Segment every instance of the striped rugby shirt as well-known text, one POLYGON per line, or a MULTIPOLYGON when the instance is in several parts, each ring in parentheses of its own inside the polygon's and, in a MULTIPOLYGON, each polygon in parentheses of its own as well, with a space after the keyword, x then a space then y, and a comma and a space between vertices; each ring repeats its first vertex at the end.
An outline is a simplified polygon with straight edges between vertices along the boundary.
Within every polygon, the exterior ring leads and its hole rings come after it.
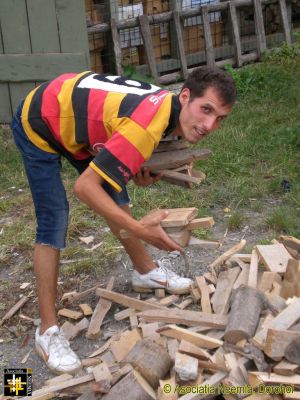
POLYGON ((62 154, 81 171, 88 165, 117 190, 121 192, 121 186, 127 183, 130 178, 138 172, 142 163, 149 158, 162 137, 172 132, 178 121, 180 109, 180 104, 177 96, 170 92, 154 85, 117 76, 101 75, 88 71, 79 74, 73 73, 64 74, 51 81, 45 83, 33 90, 25 99, 22 112, 22 125, 29 139, 38 147, 46 152, 62 154))

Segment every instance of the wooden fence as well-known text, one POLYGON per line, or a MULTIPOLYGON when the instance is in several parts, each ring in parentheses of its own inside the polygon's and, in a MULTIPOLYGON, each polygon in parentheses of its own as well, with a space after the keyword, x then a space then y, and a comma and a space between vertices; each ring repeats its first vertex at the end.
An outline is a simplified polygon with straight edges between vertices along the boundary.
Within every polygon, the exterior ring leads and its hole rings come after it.
POLYGON ((20 100, 39 83, 51 79, 60 73, 74 71, 81 71, 89 68, 89 54, 84 3, 84 0, 0 0, 0 7, 0 122, 9 122, 20 100))
MULTIPOLYGON (((167 84, 185 78, 192 69, 187 67, 191 64, 202 64, 223 66, 229 64, 240 67, 245 63, 259 59, 261 55, 267 48, 268 41, 272 39, 271 35, 266 36, 264 26, 262 6, 267 4, 274 3, 274 0, 232 0, 219 3, 215 3, 184 10, 176 10, 150 15, 143 15, 125 20, 118 20, 112 17, 109 22, 94 25, 88 28, 89 34, 109 32, 112 37, 117 73, 123 74, 120 34, 124 29, 139 27, 143 41, 146 55, 147 66, 135 67, 150 74, 158 84, 167 84), (177 71, 161 75, 160 72, 165 72, 166 68, 162 66, 166 61, 156 62, 151 27, 163 23, 172 23, 177 47, 177 59, 172 61, 172 69, 177 71), (184 47, 183 31, 184 21, 189 18, 201 16, 204 36, 205 49, 192 56, 187 54, 184 47), (210 13, 225 12, 229 15, 227 28, 230 32, 230 44, 221 48, 215 48, 211 30, 210 13), (249 41, 242 41, 240 33, 239 8, 253 6, 255 30, 255 36, 249 41), (193 56, 193 62, 189 61, 193 56)), ((282 41, 292 44, 290 16, 288 12, 286 0, 275 0, 279 7, 283 32, 272 37, 277 44, 282 41)))

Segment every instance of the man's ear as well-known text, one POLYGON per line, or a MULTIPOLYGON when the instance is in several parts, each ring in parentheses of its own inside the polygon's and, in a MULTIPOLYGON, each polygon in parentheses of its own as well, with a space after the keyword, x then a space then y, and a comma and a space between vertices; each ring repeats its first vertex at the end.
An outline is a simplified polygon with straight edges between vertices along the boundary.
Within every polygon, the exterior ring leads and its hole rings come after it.
POLYGON ((186 88, 185 88, 180 92, 179 96, 179 100, 181 104, 182 105, 183 105, 188 103, 190 98, 190 89, 186 88))

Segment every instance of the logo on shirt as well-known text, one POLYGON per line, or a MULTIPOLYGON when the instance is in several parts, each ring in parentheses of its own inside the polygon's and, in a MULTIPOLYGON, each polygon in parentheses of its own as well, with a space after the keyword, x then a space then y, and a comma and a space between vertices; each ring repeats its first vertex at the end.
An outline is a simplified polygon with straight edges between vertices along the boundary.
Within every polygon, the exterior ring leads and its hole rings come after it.
POLYGON ((104 147, 104 143, 95 143, 92 148, 93 151, 97 153, 104 147))
POLYGON ((117 168, 122 174, 124 178, 126 184, 128 182, 130 178, 130 175, 122 166, 118 166, 117 168))

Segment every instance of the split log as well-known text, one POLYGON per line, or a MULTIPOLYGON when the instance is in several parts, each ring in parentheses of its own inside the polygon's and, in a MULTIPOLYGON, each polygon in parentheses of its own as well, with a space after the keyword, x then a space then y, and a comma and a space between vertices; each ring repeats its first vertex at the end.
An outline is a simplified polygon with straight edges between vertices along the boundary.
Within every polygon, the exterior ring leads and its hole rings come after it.
POLYGON ((239 243, 235 245, 215 260, 214 262, 210 264, 208 268, 213 272, 215 272, 215 268, 217 268, 234 254, 238 251, 239 251, 245 246, 246 242, 246 240, 242 239, 239 243))
POLYGON ((242 285, 234 292, 228 324, 226 328, 224 337, 227 342, 234 344, 243 339, 248 339, 253 337, 255 333, 259 320, 260 315, 264 305, 263 297, 256 289, 242 285))
POLYGON ((300 297, 300 261, 290 259, 288 262, 287 268, 284 277, 280 294, 283 298, 287 299, 289 297, 294 297, 292 296, 300 297))
POLYGON ((112 388, 108 394, 103 396, 101 400, 151 400, 156 399, 156 394, 152 388, 148 383, 137 371, 133 370, 116 384, 112 388))
POLYGON ((234 267, 234 268, 221 272, 218 278, 216 290, 211 299, 211 302, 214 312, 220 314, 227 314, 229 307, 229 302, 233 286, 235 282, 240 271, 240 267, 234 267))
POLYGON ((148 161, 143 164, 143 166, 147 167, 153 172, 165 169, 170 169, 178 167, 185 164, 190 163, 197 160, 204 160, 212 155, 212 151, 208 149, 184 149, 180 151, 172 151, 157 153, 153 153, 151 157, 148 161))
POLYGON ((280 244, 264 245, 257 245, 256 247, 259 254, 263 262, 269 271, 273 272, 280 273, 285 273, 287 266, 288 261, 291 257, 287 250, 285 248, 283 244, 279 243, 280 244))
POLYGON ((170 369, 172 362, 170 357, 166 349, 159 345, 155 342, 149 339, 143 339, 136 343, 136 344, 127 355, 124 360, 126 362, 131 364, 135 370, 139 372, 147 381, 151 385, 154 390, 159 386, 159 380, 164 378, 170 369))
POLYGON ((177 352, 175 358, 175 370, 178 375, 180 380, 185 381, 193 380, 197 378, 198 374, 198 361, 196 358, 177 352))

